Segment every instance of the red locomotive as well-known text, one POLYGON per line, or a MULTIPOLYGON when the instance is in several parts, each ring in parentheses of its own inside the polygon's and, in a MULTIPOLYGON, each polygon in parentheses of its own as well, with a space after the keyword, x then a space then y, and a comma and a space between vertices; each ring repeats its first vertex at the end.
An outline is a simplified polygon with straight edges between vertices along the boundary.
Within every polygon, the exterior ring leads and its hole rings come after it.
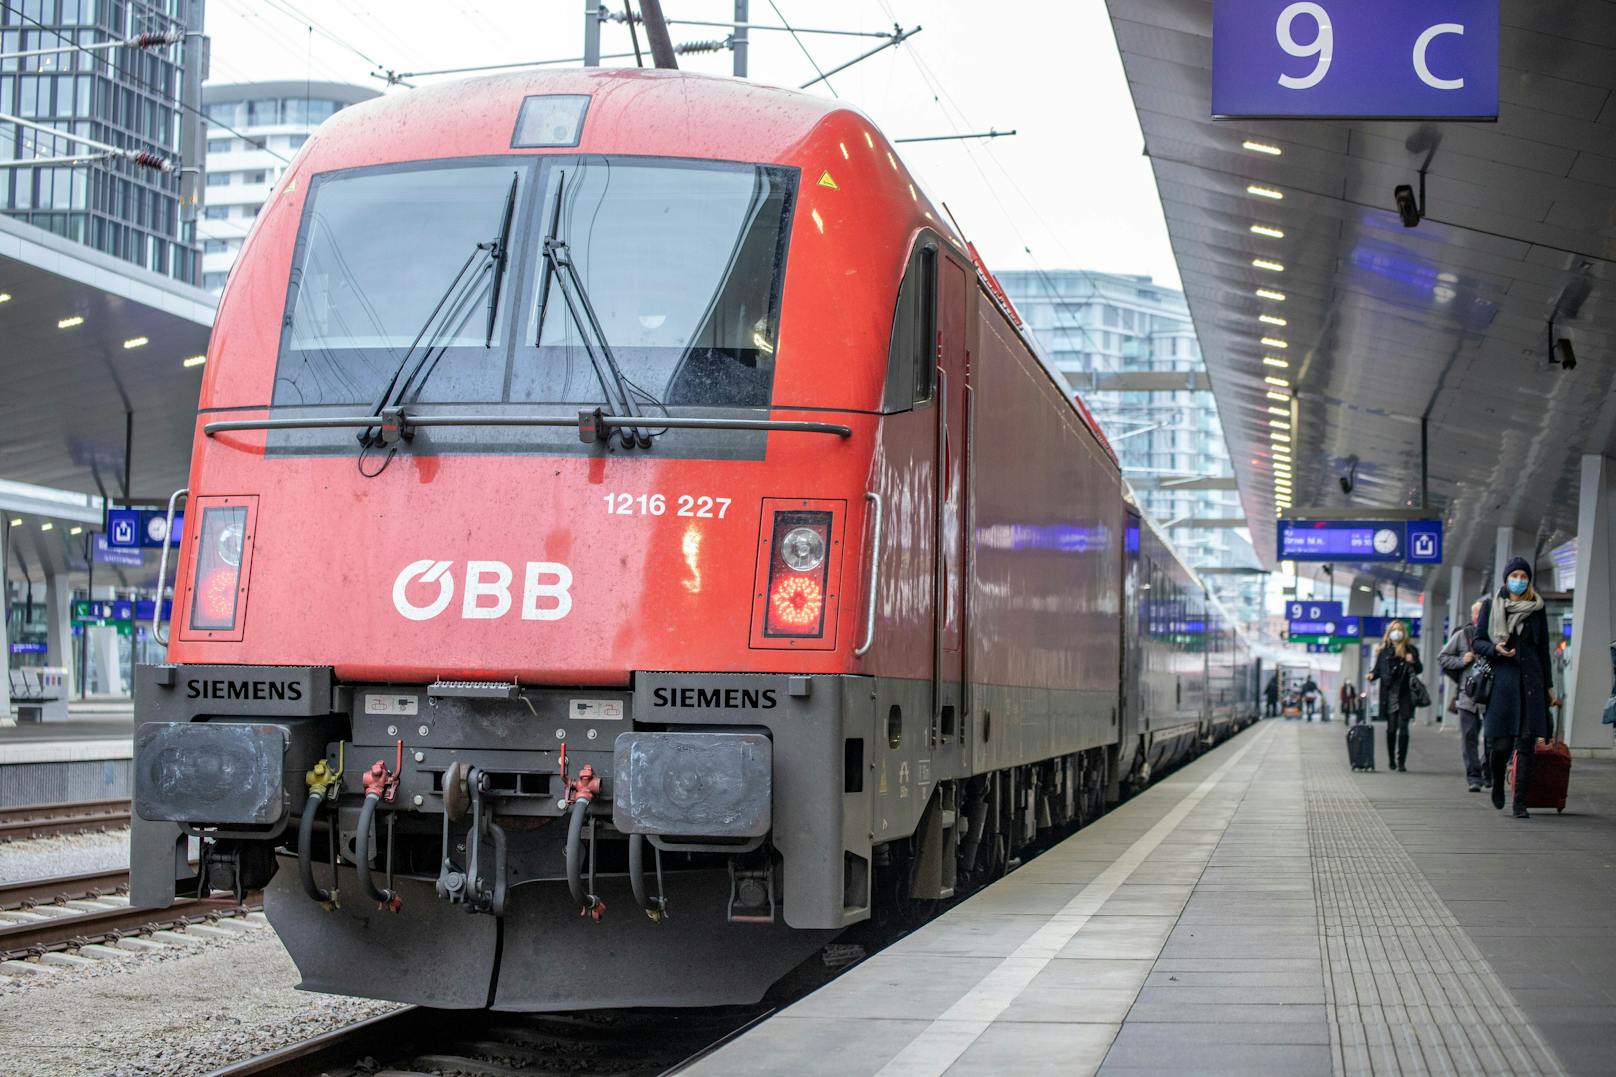
POLYGON ((1031 841, 1094 815, 1131 780, 1255 716, 1255 672, 1217 624, 1200 589, 1130 507, 1110 450, 1032 347, 996 286, 869 120, 839 103, 748 83, 663 71, 589 71, 500 76, 390 96, 340 112, 306 145, 259 216, 222 298, 200 403, 167 662, 138 674, 134 900, 158 906, 193 888, 264 888, 266 908, 310 988, 445 1006, 524 1010, 745 1001, 882 904, 940 898, 995 877, 1031 841), (1146 713, 1147 678, 1177 677, 1171 713, 1146 713), (1177 599, 1150 604, 1149 573, 1178 581, 1177 599), (201 839, 200 877, 187 865, 187 839, 201 839))

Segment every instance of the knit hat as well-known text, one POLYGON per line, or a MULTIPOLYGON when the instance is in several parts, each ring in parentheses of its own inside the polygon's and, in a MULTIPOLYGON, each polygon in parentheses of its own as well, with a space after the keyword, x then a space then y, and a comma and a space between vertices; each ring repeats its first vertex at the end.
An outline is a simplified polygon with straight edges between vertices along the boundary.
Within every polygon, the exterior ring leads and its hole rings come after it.
POLYGON ((1530 583, 1534 574, 1531 564, 1523 558, 1515 557, 1508 562, 1503 573, 1503 577, 1506 581, 1514 571, 1524 571, 1530 583))

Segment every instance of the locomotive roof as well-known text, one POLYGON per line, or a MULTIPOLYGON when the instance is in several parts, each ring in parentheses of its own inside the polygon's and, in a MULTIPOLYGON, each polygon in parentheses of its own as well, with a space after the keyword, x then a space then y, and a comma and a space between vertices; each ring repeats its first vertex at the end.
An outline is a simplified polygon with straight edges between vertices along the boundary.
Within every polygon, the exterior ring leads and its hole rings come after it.
POLYGON ((863 115, 844 103, 744 80, 657 69, 568 69, 509 73, 455 81, 386 95, 341 111, 329 120, 321 133, 341 133, 345 139, 364 133, 382 136, 386 152, 378 156, 397 159, 509 152, 517 116, 524 98, 534 95, 578 94, 592 97, 579 147, 558 150, 679 155, 755 161, 782 161, 827 116, 839 111, 863 115))

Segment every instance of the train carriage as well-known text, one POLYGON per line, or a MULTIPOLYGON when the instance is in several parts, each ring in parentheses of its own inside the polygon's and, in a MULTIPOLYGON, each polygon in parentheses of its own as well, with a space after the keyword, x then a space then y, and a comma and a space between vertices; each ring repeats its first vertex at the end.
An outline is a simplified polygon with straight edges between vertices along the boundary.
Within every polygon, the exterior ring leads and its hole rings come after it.
POLYGON ((1176 638, 1207 622, 1205 593, 1130 506, 1114 455, 1028 339, 991 278, 869 120, 836 102, 742 82, 657 70, 504 75, 383 98, 342 111, 306 145, 259 216, 223 295, 202 389, 166 664, 138 670, 133 898, 157 906, 198 888, 264 889, 266 908, 310 988, 451 1007, 534 1010, 746 1002, 840 931, 888 908, 944 898, 998 876, 1029 846, 1095 815, 1151 766, 1156 734, 1207 721, 1207 656, 1176 638))

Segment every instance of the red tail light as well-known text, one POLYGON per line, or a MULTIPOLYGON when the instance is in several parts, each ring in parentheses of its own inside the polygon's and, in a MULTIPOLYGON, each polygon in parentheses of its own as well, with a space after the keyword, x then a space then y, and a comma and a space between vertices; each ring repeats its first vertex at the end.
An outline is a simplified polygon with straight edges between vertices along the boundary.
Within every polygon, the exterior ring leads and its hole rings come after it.
POLYGON ((240 640, 244 625, 245 595, 251 556, 253 516, 251 497, 196 498, 200 525, 192 554, 191 592, 183 638, 240 640))
POLYGON ((757 572, 757 590, 753 620, 752 647, 805 647, 811 649, 829 649, 835 646, 835 621, 841 535, 840 502, 766 499, 757 572))

